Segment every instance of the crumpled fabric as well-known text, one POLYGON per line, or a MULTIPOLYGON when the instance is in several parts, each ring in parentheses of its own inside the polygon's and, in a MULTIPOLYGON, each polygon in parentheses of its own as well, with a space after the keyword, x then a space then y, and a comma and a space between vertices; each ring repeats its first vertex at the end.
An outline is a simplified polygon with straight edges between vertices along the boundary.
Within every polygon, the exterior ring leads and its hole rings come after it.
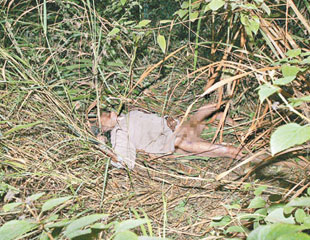
POLYGON ((126 166, 130 169, 133 169, 135 165, 136 155, 136 150, 142 150, 148 153, 157 154, 164 154, 174 152, 175 135, 174 135, 172 130, 168 127, 166 119, 155 114, 150 114, 135 110, 125 115, 119 117, 117 125, 111 130, 111 144, 118 158, 119 163, 112 163, 115 167, 122 168, 126 166))

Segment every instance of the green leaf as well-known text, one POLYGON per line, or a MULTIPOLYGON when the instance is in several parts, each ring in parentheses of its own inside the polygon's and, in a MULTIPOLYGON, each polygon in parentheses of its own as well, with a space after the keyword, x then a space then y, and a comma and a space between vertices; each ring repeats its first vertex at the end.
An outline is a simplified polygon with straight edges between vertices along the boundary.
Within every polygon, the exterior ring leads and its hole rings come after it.
POLYGON ((124 6, 125 5, 127 0, 120 0, 121 4, 124 6))
POLYGON ((217 227, 224 226, 230 223, 231 219, 229 216, 218 216, 220 217, 216 217, 212 218, 212 223, 211 221, 210 227, 217 227))
POLYGON ((301 53, 301 49, 297 48, 299 49, 294 49, 287 51, 286 55, 291 58, 293 58, 299 56, 301 53))
POLYGON ((38 122, 30 123, 28 124, 15 126, 15 127, 7 131, 2 135, 5 136, 6 136, 17 131, 24 129, 30 128, 36 125, 43 123, 43 121, 36 121, 38 122))
POLYGON ((117 234, 113 240, 138 240, 138 236, 134 233, 130 231, 123 231, 125 232, 121 232, 117 234))
POLYGON ((299 232, 300 233, 296 233, 288 235, 283 235, 276 239, 277 240, 310 240, 310 236, 308 234, 299 232))
POLYGON ((188 12, 188 10, 183 10, 181 9, 175 12, 175 14, 176 14, 182 19, 188 12))
POLYGON ((295 209, 295 207, 287 206, 285 206, 283 210, 284 214, 287 215, 292 213, 295 209))
POLYGON ((66 228, 64 232, 64 235, 68 236, 67 237, 71 236, 71 234, 78 230, 82 229, 84 227, 88 226, 93 223, 101 219, 107 218, 108 215, 106 214, 94 214, 86 216, 85 216, 75 220, 70 223, 66 228))
POLYGON ((11 220, 13 221, 6 222, 0 229, 0 240, 8 240, 15 239, 20 236, 24 234, 37 227, 37 225, 36 223, 25 220, 11 220))
POLYGON ((256 35, 259 29, 260 25, 260 21, 258 17, 257 16, 253 16, 250 20, 249 18, 249 27, 252 32, 256 35))
POLYGON ((158 34, 157 38, 157 42, 159 45, 163 53, 167 52, 166 51, 166 41, 164 36, 159 34, 158 34))
POLYGON ((260 186, 256 188, 255 187, 254 194, 256 196, 260 196, 267 188, 267 186, 260 186))
POLYGON ((192 22, 194 22, 197 18, 199 14, 198 11, 193 11, 195 12, 190 12, 189 16, 189 20, 192 22))
POLYGON ((46 227, 51 228, 61 228, 68 225, 71 221, 67 219, 65 219, 58 222, 54 223, 48 223, 47 222, 46 227))
POLYGON ((279 87, 268 84, 264 84, 259 87, 259 93, 258 91, 260 102, 262 103, 266 98, 270 96, 276 92, 280 89, 279 87))
POLYGON ((114 36, 120 32, 120 29, 116 27, 112 29, 108 34, 109 38, 110 37, 114 36))
POLYGON ((47 201, 43 204, 42 209, 41 211, 44 212, 49 210, 69 200, 73 197, 69 196, 68 197, 64 197, 53 199, 51 199, 47 201))
POLYGON ((140 21, 136 27, 139 28, 145 27, 147 25, 152 21, 150 20, 144 20, 140 21))
POLYGON ((296 76, 297 74, 301 69, 299 67, 287 65, 283 65, 282 67, 281 65, 281 70, 284 77, 292 76, 296 76))
POLYGON ((189 5, 188 1, 184 1, 181 6, 182 9, 186 9, 190 6, 189 5))
POLYGON ((134 228, 143 224, 147 223, 149 221, 146 219, 129 219, 131 220, 127 220, 117 224, 116 223, 115 230, 116 233, 121 232, 134 228))
POLYGON ((266 202, 263 198, 259 197, 254 197, 256 198, 252 199, 248 207, 249 208, 261 208, 265 206, 266 202))
POLYGON ((217 11, 219 9, 224 6, 225 2, 224 0, 212 0, 208 5, 209 8, 213 11, 217 11))
POLYGON ((30 202, 31 201, 32 202, 37 200, 42 197, 45 193, 43 192, 35 194, 34 194, 26 198, 26 202, 30 202))
POLYGON ((281 236, 288 236, 304 229, 305 229, 305 227, 297 225, 280 223, 276 223, 278 224, 273 224, 262 226, 261 226, 257 228, 249 234, 247 240, 277 240, 281 236))
POLYGON ((68 233, 64 233, 66 237, 68 237, 70 239, 78 237, 84 235, 89 234, 91 233, 91 229, 86 229, 82 230, 78 229, 79 230, 76 230, 72 232, 68 233))
POLYGON ((296 198, 289 202, 286 206, 301 207, 310 207, 310 197, 299 197, 301 198, 296 198))
POLYGON ((274 81, 274 84, 277 85, 286 85, 291 82, 297 77, 295 76, 286 76, 288 77, 280 78, 274 81))
POLYGON ((228 227, 228 229, 224 232, 229 233, 244 232, 246 232, 246 228, 245 228, 241 226, 232 226, 228 227))
POLYGON ((283 209, 284 208, 280 207, 278 208, 277 208, 272 211, 265 217, 265 221, 267 222, 276 223, 280 223, 295 224, 295 220, 294 220, 293 216, 287 217, 287 218, 284 216, 283 209))
POLYGON ((277 153, 287 149, 296 145, 298 145, 302 144, 310 139, 310 127, 309 125, 303 126, 298 125, 300 124, 294 123, 290 123, 277 128, 276 130, 271 136, 270 144, 271 148, 271 152, 273 156, 277 153))
POLYGON ((3 207, 4 212, 8 212, 13 210, 15 208, 21 205, 22 204, 24 203, 22 202, 17 202, 13 203, 5 204, 3 207))
POLYGON ((300 223, 304 223, 304 221, 307 216, 304 210, 302 209, 297 209, 295 213, 295 217, 297 222, 300 223))

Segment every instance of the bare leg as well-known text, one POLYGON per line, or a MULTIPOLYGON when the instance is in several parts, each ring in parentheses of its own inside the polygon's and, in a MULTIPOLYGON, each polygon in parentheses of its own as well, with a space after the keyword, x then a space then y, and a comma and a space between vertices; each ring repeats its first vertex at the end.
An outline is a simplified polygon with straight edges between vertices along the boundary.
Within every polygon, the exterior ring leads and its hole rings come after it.
POLYGON ((199 108, 197 112, 191 117, 189 121, 192 122, 200 123, 201 122, 206 118, 213 114, 217 109, 218 111, 217 104, 208 104, 204 106, 199 108))
POLYGON ((200 156, 215 157, 226 157, 239 159, 243 156, 239 149, 232 146, 227 145, 213 144, 203 140, 199 140, 193 141, 185 139, 183 139, 178 143, 176 152, 184 153, 184 151, 190 153, 195 153, 195 154, 200 156))
POLYGON ((216 104, 208 104, 198 109, 198 110, 194 115, 190 117, 189 121, 188 121, 184 123, 176 129, 176 135, 181 138, 185 138, 192 139, 199 137, 205 126, 206 125, 201 122, 217 110, 216 104))

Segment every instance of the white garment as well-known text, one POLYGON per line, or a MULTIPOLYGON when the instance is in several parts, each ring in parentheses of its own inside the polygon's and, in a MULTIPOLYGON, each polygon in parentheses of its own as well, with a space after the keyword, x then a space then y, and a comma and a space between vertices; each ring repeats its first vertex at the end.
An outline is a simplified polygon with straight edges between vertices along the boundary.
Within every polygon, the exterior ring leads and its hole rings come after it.
POLYGON ((175 137, 172 131, 167 125, 167 121, 162 117, 160 117, 155 114, 150 114, 135 110, 126 115, 118 117, 118 122, 111 132, 111 142, 114 150, 118 157, 119 163, 113 165, 117 167, 124 167, 125 164, 130 169, 134 168, 136 156, 136 150, 143 150, 148 153, 159 154, 163 154, 173 152, 174 150, 175 137))

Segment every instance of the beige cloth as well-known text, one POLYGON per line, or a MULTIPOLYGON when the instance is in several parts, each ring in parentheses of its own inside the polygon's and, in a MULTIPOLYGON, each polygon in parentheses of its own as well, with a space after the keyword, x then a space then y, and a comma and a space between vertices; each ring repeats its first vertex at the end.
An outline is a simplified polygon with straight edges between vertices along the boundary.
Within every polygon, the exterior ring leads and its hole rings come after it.
POLYGON ((119 163, 113 163, 114 166, 121 168, 125 165, 130 169, 134 168, 136 156, 136 150, 143 150, 148 153, 159 154, 163 154, 172 152, 176 149, 174 147, 175 137, 171 129, 167 126, 167 122, 165 118, 157 116, 156 114, 150 114, 135 110, 130 112, 126 115, 119 117, 117 124, 111 132, 111 142, 114 150, 118 157, 119 163))

